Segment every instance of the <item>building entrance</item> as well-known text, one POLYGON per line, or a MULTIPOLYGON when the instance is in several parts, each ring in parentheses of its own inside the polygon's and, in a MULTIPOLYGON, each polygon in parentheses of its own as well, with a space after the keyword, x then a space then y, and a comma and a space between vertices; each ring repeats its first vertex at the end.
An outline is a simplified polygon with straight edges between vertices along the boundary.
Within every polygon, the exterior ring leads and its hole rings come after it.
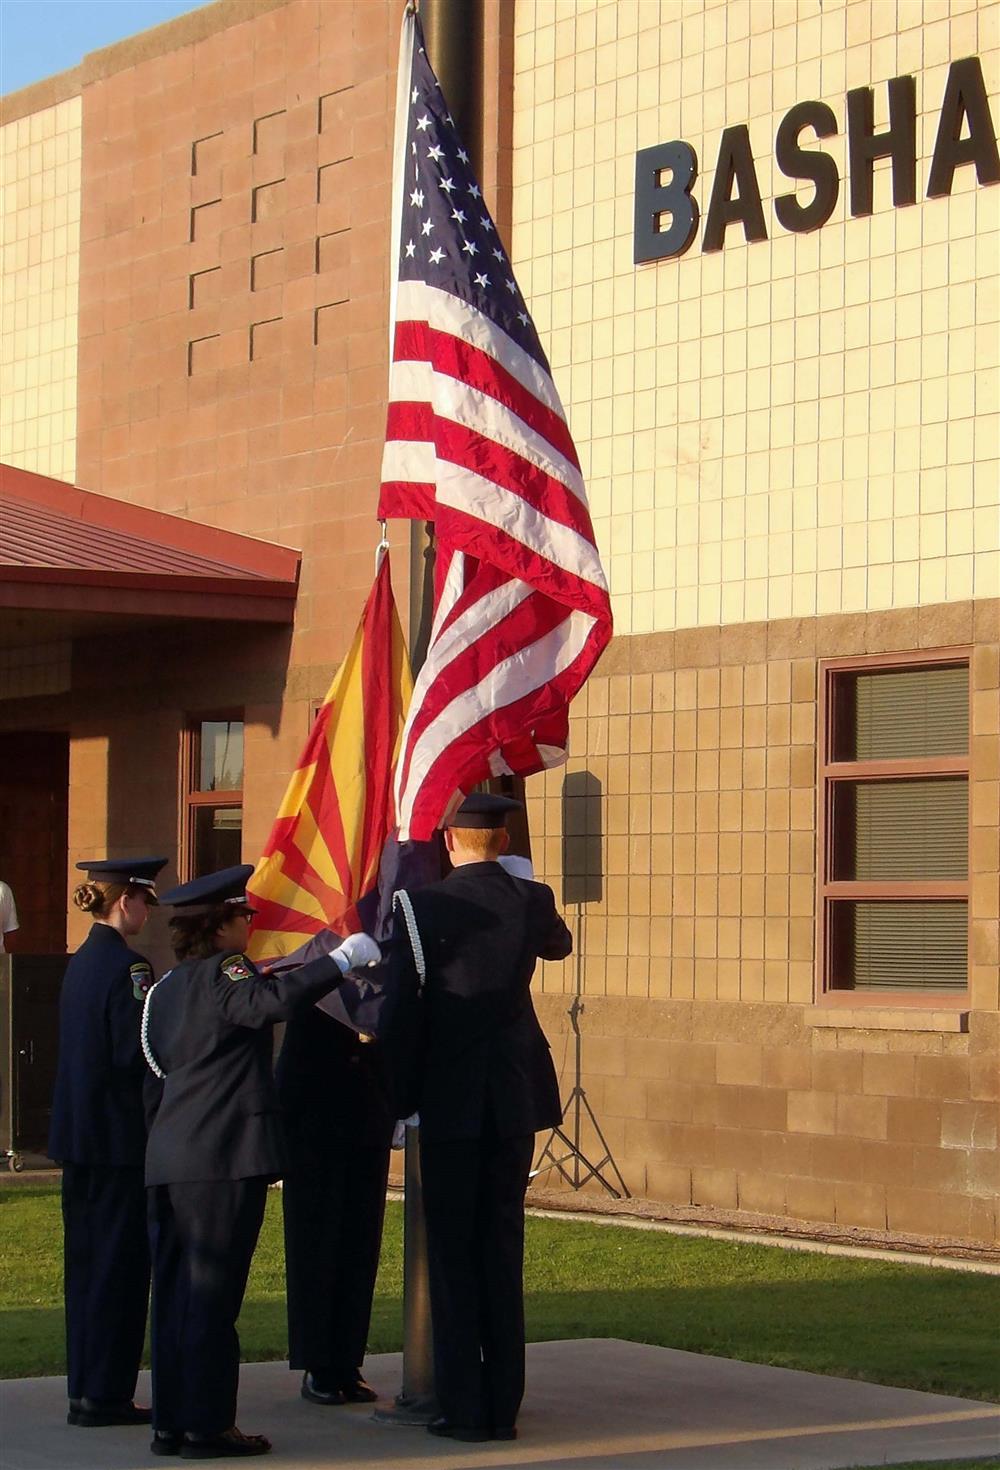
POLYGON ((66 875, 68 836, 68 776, 69 742, 67 733, 29 731, 0 733, 0 877, 11 886, 17 907, 19 928, 11 937, 11 950, 17 954, 60 954, 66 951, 66 875))

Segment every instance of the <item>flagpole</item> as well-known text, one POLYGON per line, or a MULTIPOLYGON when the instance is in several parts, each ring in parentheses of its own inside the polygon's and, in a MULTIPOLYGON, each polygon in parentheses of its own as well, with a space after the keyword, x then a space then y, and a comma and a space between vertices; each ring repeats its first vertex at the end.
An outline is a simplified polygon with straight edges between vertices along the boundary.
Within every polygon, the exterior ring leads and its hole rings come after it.
MULTIPOLYGON (((438 1411, 435 1395, 427 1245, 417 1129, 407 1128, 404 1167, 404 1332, 402 1386, 392 1411, 376 1411, 375 1418, 394 1423, 426 1424, 438 1411)), ((482 161, 482 57, 483 21, 481 0, 411 0, 407 10, 419 8, 428 54, 453 116, 478 170, 482 161)), ((414 678, 425 661, 432 626, 435 549, 433 522, 411 523, 410 552, 410 660, 414 678)), ((404 111, 399 108, 400 89, 405 87, 408 67, 404 70, 404 39, 397 82, 396 167, 401 154, 398 132, 404 111)), ((398 250, 402 181, 394 177, 392 248, 398 250)), ((390 311, 390 344, 395 334, 396 298, 396 271, 393 263, 390 311)))

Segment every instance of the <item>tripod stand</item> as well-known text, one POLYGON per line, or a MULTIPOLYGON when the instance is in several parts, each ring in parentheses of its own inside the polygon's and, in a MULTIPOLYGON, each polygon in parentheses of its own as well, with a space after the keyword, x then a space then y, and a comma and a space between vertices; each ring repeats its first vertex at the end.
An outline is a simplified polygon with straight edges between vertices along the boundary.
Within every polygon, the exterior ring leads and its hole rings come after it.
POLYGON ((582 950, 583 904, 578 902, 576 919, 575 992, 568 1013, 575 1040, 574 1083, 563 1107, 564 1124, 551 1130, 530 1176, 533 1179, 554 1169, 575 1191, 594 1178, 616 1199, 631 1198, 630 1193, 618 1168, 582 1084, 582 1037, 578 1019, 585 1008, 582 998, 582 950), (584 1114, 593 1129, 604 1154, 595 1162, 584 1153, 581 1143, 584 1114), (620 1188, 616 1188, 604 1172, 610 1168, 620 1188))

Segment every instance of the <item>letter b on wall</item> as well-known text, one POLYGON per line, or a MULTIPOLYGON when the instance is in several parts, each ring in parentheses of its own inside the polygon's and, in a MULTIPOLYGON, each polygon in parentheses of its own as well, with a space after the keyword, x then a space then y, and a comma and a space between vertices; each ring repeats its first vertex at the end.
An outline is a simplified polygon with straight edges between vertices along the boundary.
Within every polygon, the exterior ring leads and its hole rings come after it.
POLYGON ((639 150, 636 155, 634 237, 634 260, 636 264, 681 255, 693 241, 699 221, 698 205, 691 193, 698 171, 697 156, 693 148, 685 142, 678 140, 639 150), (660 228, 663 215, 670 215, 669 226, 660 228), (661 183, 662 175, 670 177, 661 183))

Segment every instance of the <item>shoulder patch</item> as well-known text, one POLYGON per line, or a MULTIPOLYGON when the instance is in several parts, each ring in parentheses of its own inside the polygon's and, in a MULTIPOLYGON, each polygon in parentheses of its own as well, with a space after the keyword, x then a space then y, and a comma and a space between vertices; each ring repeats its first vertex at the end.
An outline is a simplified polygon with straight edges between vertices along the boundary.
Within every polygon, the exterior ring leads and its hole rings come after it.
POLYGON ((253 973, 246 960, 240 953, 230 957, 223 961, 219 971, 232 982, 241 981, 251 977, 253 973))
POLYGON ((146 960, 131 964, 130 969, 130 976, 132 983, 133 995, 136 1000, 143 1000, 154 984, 152 968, 146 960))

